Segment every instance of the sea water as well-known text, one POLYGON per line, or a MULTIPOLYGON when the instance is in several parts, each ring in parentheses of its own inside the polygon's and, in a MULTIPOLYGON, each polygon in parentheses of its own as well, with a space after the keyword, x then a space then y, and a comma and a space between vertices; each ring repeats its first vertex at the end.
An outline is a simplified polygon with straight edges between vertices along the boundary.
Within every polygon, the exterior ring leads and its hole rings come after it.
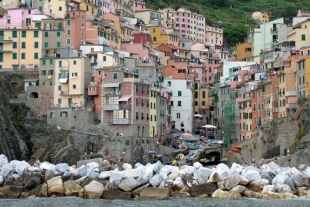
POLYGON ((180 199, 157 200, 153 201, 149 200, 147 201, 131 200, 127 201, 121 200, 89 199, 85 199, 73 197, 59 197, 55 198, 39 198, 17 199, 0 199, 0 206, 11 207, 52 207, 56 206, 67 207, 95 207, 99 206, 110 207, 117 207, 121 206, 128 207, 192 207, 206 207, 204 206, 213 207, 248 207, 246 206, 255 207, 310 207, 310 200, 305 198, 290 199, 280 200, 271 200, 257 199, 243 198, 236 200, 214 199, 209 198, 205 199, 196 198, 180 199))

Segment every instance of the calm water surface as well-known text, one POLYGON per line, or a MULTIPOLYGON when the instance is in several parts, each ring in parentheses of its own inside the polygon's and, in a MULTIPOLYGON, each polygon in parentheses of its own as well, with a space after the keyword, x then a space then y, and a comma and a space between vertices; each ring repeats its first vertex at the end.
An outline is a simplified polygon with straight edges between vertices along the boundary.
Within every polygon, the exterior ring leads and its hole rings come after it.
POLYGON ((288 200, 273 200, 251 199, 244 198, 237 200, 206 199, 193 198, 187 199, 174 199, 158 201, 139 201, 103 200, 92 200, 84 199, 73 197, 67 197, 65 198, 40 198, 18 199, 14 200, 12 199, 8 199, 0 200, 0 206, 11 207, 52 207, 56 206, 73 207, 99 206, 110 207, 117 207, 121 206, 128 207, 192 207, 190 206, 198 207, 202 207, 206 206, 211 207, 248 207, 246 206, 255 207, 310 207, 310 199, 301 198, 288 200))

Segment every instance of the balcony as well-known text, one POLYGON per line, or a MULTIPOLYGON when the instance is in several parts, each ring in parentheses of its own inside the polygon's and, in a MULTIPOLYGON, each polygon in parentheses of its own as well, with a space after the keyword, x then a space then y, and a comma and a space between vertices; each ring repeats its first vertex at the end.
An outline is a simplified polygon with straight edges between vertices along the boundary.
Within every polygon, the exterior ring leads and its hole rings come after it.
POLYGON ((106 105, 103 105, 103 110, 109 111, 112 110, 119 110, 119 105, 118 104, 108 105, 104 104, 106 105))
POLYGON ((278 31, 278 29, 276 28, 270 28, 272 34, 273 33, 277 33, 278 31))
POLYGON ((211 96, 217 96, 218 95, 218 91, 214 89, 211 91, 211 96))
POLYGON ((99 86, 89 86, 88 89, 88 96, 98 96, 99 94, 99 86))
POLYGON ((123 82, 134 82, 135 83, 140 82, 140 79, 138 78, 123 78, 123 82))
POLYGON ((122 110, 130 110, 131 109, 131 105, 119 105, 119 109, 122 110))
POLYGON ((298 104, 296 103, 290 103, 289 105, 289 109, 297 109, 298 108, 298 104))
POLYGON ((105 91, 104 93, 103 91, 103 96, 121 96, 121 92, 111 91, 105 91))
POLYGON ((151 61, 137 59, 135 62, 137 68, 138 67, 155 67, 155 63, 153 62, 149 62, 151 61))
POLYGON ((4 36, 0 36, 0 42, 5 43, 7 43, 12 42, 12 38, 10 37, 5 38, 4 36))
POLYGON ((12 52, 12 48, 8 48, 1 46, 0 47, 0 52, 12 52))
POLYGON ((297 92, 295 91, 286 91, 285 95, 286 97, 291 96, 297 96, 297 92))
POLYGON ((112 119, 108 119, 108 123, 111 124, 131 124, 131 119, 129 118, 114 118, 112 119))

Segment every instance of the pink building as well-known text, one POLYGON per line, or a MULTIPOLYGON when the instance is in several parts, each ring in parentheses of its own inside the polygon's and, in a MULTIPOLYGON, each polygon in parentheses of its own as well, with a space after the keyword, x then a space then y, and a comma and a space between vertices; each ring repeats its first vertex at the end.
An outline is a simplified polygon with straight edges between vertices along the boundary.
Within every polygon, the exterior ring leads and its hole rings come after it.
POLYGON ((27 28, 31 29, 32 28, 31 23, 32 25, 32 15, 37 14, 41 14, 41 13, 38 9, 34 8, 18 8, 14 9, 10 9, 7 14, 4 14, 3 18, 0 18, 0 28, 3 29, 29 29, 27 28))
POLYGON ((189 10, 182 8, 181 8, 177 10, 174 18, 175 22, 175 28, 176 32, 178 32, 180 37, 182 37, 190 39, 190 34, 191 28, 190 30, 191 13, 189 10))
POLYGON ((144 0, 136 0, 133 4, 132 8, 133 6, 133 11, 139 11, 147 9, 146 8, 146 4, 144 0))
POLYGON ((205 75, 202 81, 207 85, 212 86, 214 81, 215 68, 218 67, 220 60, 220 55, 217 51, 208 49, 203 43, 196 43, 192 45, 191 49, 191 53, 198 59, 205 64, 205 75))
POLYGON ((94 80, 97 81, 92 83, 88 86, 88 96, 93 97, 94 103, 93 112, 97 114, 102 124, 106 126, 113 134, 120 132, 127 136, 140 136, 138 137, 148 136, 149 132, 149 95, 150 89, 149 84, 141 83, 138 74, 131 73, 113 69, 114 70, 106 69, 97 69, 94 80))
POLYGON ((79 49, 81 44, 86 41, 86 11, 83 11, 75 10, 73 11, 68 11, 65 20, 64 28, 65 30, 65 47, 71 47, 69 48, 79 49))
POLYGON ((123 41, 121 44, 120 49, 125 51, 130 52, 132 57, 136 57, 147 60, 150 60, 150 56, 149 54, 152 50, 152 39, 150 35, 142 32, 136 32, 134 35, 134 39, 131 41, 123 41))

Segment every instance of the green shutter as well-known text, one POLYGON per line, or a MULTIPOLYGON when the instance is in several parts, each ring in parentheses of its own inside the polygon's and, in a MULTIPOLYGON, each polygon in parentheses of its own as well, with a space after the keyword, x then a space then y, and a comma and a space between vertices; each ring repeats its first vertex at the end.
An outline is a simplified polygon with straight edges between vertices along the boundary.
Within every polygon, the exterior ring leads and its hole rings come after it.
POLYGON ((12 31, 12 37, 15 38, 17 37, 17 31, 12 31))
POLYGON ((103 61, 106 61, 106 56, 103 56, 103 61))

